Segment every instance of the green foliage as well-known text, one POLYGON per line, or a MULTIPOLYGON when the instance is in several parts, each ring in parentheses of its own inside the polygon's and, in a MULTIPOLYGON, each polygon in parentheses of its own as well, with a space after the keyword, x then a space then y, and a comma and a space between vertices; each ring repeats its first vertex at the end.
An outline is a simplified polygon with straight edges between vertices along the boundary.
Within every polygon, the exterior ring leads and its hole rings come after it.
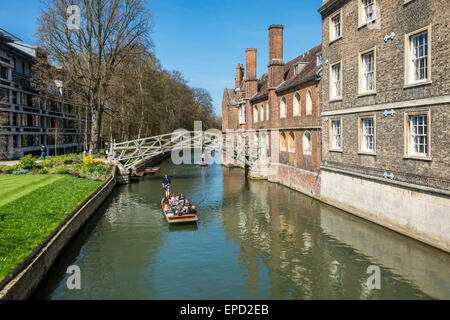
POLYGON ((62 155, 60 156, 56 156, 51 158, 50 160, 53 165, 60 165, 71 164, 73 161, 72 157, 71 157, 67 155, 62 155))
POLYGON ((49 172, 49 168, 45 167, 41 169, 37 172, 40 174, 48 174, 49 172))
POLYGON ((36 160, 37 158, 29 154, 19 159, 19 168, 26 169, 30 170, 33 169, 36 163, 36 160))
POLYGON ((56 174, 69 174, 69 169, 67 167, 61 166, 60 167, 56 167, 56 174))

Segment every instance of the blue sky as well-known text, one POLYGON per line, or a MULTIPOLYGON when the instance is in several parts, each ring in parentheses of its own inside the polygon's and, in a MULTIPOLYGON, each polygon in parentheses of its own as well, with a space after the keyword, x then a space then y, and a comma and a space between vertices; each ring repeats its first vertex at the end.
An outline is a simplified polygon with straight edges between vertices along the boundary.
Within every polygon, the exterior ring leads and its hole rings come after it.
MULTIPOLYGON (((245 48, 254 47, 258 49, 257 68, 258 77, 267 71, 268 59, 268 27, 272 24, 284 24, 284 58, 286 62, 315 46, 321 42, 321 16, 317 11, 323 0, 285 0, 281 1, 257 0, 201 0, 197 1, 175 0, 149 0, 148 4, 153 16, 153 28, 152 37, 156 54, 165 69, 181 71, 191 86, 204 88, 209 90, 214 100, 215 113, 220 116, 223 88, 234 88, 235 68, 238 62, 245 64, 245 48)), ((36 30, 36 21, 40 13, 38 0, 1 0, 0 27, 15 35, 28 43, 35 44, 34 34, 36 30)))

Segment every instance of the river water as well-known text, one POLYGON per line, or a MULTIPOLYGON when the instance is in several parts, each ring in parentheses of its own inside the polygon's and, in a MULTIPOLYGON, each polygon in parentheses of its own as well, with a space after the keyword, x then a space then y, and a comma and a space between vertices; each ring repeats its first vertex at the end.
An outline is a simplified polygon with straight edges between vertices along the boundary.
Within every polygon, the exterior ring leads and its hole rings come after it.
POLYGON ((450 299, 450 255, 329 206, 282 186, 264 181, 245 181, 243 170, 226 168, 216 165, 205 168, 194 166, 175 166, 168 159, 161 164, 161 173, 134 184, 118 187, 90 221, 64 251, 34 295, 35 299, 433 299, 450 299), (162 175, 165 171, 172 176, 173 192, 183 192, 198 208, 200 220, 197 225, 169 226, 162 215, 160 203, 163 193, 161 187, 162 175), (79 265, 81 272, 81 290, 69 290, 66 283, 69 276, 66 271, 70 265, 79 265), (371 288, 377 273, 367 273, 369 266, 380 271, 379 289, 371 288))

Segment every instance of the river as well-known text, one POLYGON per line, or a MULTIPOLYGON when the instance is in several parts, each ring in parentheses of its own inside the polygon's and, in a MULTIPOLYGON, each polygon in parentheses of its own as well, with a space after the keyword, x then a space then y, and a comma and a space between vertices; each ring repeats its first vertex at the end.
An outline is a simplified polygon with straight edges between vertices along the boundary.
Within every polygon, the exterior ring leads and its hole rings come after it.
POLYGON ((206 168, 184 165, 175 167, 169 159, 162 162, 160 174, 144 178, 141 182, 118 187, 88 223, 64 251, 34 295, 34 299, 279 299, 450 299, 450 255, 324 204, 283 186, 265 181, 245 181, 243 170, 225 168, 215 164, 206 168), (160 203, 163 193, 161 188, 162 174, 167 172, 172 178, 173 192, 183 192, 198 208, 200 220, 197 225, 169 226, 162 215, 160 203), (79 265, 81 272, 81 290, 68 290, 66 283, 70 275, 65 272, 70 265, 79 265), (380 270, 379 288, 370 289, 367 283, 372 274, 367 272, 370 266, 380 270))

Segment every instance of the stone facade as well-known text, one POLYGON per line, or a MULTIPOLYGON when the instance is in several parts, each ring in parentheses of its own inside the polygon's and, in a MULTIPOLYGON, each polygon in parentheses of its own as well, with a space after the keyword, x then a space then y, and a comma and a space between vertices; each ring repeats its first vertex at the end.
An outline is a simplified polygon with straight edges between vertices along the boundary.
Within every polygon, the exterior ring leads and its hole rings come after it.
POLYGON ((321 198, 356 214, 448 251, 450 247, 450 159, 448 155, 449 134, 450 75, 449 71, 450 45, 448 30, 450 19, 450 3, 445 0, 399 0, 385 1, 375 0, 369 10, 363 6, 368 3, 361 0, 327 0, 318 11, 322 14, 323 53, 324 69, 322 75, 323 86, 322 107, 322 151, 323 157, 321 198))
MULTIPOLYGON (((283 25, 271 25, 269 29, 269 62, 267 72, 258 79, 256 75, 256 62, 257 52, 255 48, 246 49, 246 77, 243 77, 244 67, 239 63, 236 68, 235 89, 225 89, 222 108, 223 131, 228 139, 237 141, 242 133, 251 133, 249 140, 254 140, 264 147, 265 157, 259 161, 250 173, 250 177, 268 179, 285 185, 312 196, 318 196, 320 188, 320 142, 321 138, 320 129, 320 113, 319 104, 321 88, 320 83, 320 72, 322 67, 317 58, 321 51, 320 45, 286 63, 283 59, 283 25), (285 110, 280 111, 280 105, 285 110)), ((240 162, 224 154, 224 164, 242 166, 240 162)))

